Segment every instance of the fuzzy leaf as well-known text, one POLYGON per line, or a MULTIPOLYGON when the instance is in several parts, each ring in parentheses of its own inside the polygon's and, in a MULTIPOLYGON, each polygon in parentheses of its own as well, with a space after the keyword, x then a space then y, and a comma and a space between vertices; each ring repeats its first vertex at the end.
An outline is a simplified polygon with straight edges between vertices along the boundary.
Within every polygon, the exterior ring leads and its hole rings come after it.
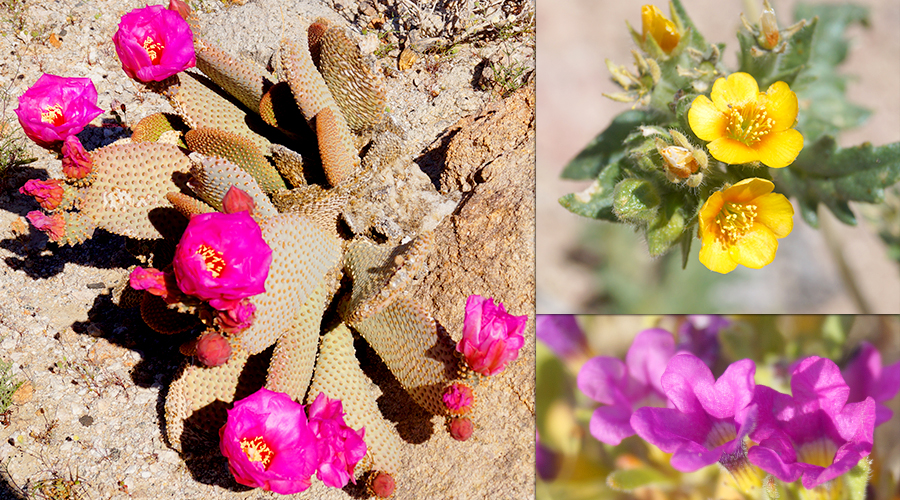
POLYGON ((593 179, 605 168, 622 157, 625 148, 624 140, 636 127, 642 124, 651 124, 658 123, 659 118, 657 114, 649 110, 628 110, 615 117, 610 125, 593 139, 564 169, 561 175, 563 179, 580 180, 593 179))
POLYGON ((618 222, 617 218, 613 211, 614 193, 615 186, 622 178, 621 164, 617 161, 606 166, 591 186, 582 192, 566 194, 559 201, 563 207, 578 215, 595 219, 607 220, 613 222, 618 222))
POLYGON ((822 202, 845 224, 856 225, 856 219, 847 202, 881 203, 884 199, 884 189, 900 181, 900 142, 874 147, 869 143, 849 148, 838 148, 832 136, 825 136, 815 143, 805 148, 789 167, 772 171, 780 191, 797 198, 804 218, 812 227, 818 227, 817 206, 822 202))

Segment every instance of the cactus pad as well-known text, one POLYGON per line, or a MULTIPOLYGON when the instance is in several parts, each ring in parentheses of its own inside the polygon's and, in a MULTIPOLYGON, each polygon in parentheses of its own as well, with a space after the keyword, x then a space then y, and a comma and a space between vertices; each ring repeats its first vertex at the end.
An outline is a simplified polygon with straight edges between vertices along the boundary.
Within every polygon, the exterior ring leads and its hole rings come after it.
POLYGON ((200 40, 196 45, 196 57, 197 67, 215 83, 237 99, 245 106, 252 111, 258 113, 260 101, 263 94, 276 79, 259 65, 243 58, 233 58, 217 47, 205 40, 200 40))
POLYGON ((192 153, 190 157, 194 164, 191 170, 193 178, 189 183, 192 189, 205 201, 217 210, 222 211, 222 201, 231 186, 235 186, 249 195, 255 201, 255 207, 252 215, 258 221, 278 214, 275 208, 256 182, 246 171, 225 159, 213 157, 207 157, 197 153, 192 153))
MULTIPOLYGON (((145 117, 132 127, 132 134, 131 138, 132 142, 155 142, 159 141, 161 135, 170 131, 186 131, 187 127, 178 115, 167 113, 155 113, 145 117)), ((178 146, 187 148, 183 141, 178 146)))
POLYGON ((263 191, 268 192, 287 188, 283 180, 275 169, 263 155, 261 150, 251 141, 241 135, 214 128, 203 127, 191 130, 185 134, 185 141, 191 150, 207 156, 214 156, 227 159, 247 172, 254 178, 263 191))

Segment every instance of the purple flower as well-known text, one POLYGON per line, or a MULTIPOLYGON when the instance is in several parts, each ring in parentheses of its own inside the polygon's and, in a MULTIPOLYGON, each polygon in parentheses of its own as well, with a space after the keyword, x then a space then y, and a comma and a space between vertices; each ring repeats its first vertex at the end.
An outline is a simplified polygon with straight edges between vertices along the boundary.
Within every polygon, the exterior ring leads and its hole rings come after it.
POLYGON ((555 452, 542 443, 538 434, 536 432, 536 449, 535 460, 537 473, 542 480, 547 481, 551 481, 555 479, 560 471, 561 461, 559 454, 555 452))
POLYGON ((757 386, 752 402, 758 406, 758 424, 749 437, 760 444, 749 449, 748 458, 750 462, 785 482, 793 482, 801 478, 804 488, 811 489, 846 473, 872 450, 875 419, 875 402, 870 396, 861 402, 847 404, 850 389, 844 381, 836 364, 828 359, 813 356, 805 359, 793 370, 791 381, 792 396, 786 395, 765 386, 757 386))
POLYGON ((635 407, 644 406, 644 402, 659 404, 666 400, 659 381, 668 361, 675 353, 673 336, 663 329, 649 329, 641 332, 636 336, 628 352, 624 363, 617 358, 603 356, 591 358, 582 367, 577 377, 577 384, 580 390, 589 397, 608 406, 600 406, 593 413, 590 424, 590 431, 595 438, 607 444, 617 445, 625 438, 636 433, 629 422, 635 407))
POLYGON ((850 389, 848 403, 862 402, 866 397, 871 397, 876 403, 876 427, 890 420, 893 414, 892 410, 882 403, 893 398, 900 389, 900 361, 888 366, 883 366, 880 353, 873 345, 867 342, 863 342, 854 356, 841 372, 843 377, 850 389))
POLYGON ((104 111, 97 106, 97 92, 90 78, 68 78, 44 73, 28 90, 19 97, 19 106, 14 110, 26 135, 37 144, 48 149, 54 147, 71 135, 77 134, 91 121, 104 111))
POLYGON ((719 355, 720 347, 718 336, 720 330, 730 325, 731 321, 721 316, 709 315, 689 315, 679 327, 678 332, 678 351, 690 352, 702 359, 707 366, 714 366, 719 355))
POLYGON ((586 357, 588 350, 587 340, 574 315, 537 315, 536 322, 536 337, 551 348, 558 357, 569 360, 586 357))
POLYGON ((523 332, 527 321, 527 315, 513 316, 507 313, 502 303, 495 305, 493 299, 470 294, 466 303, 462 338, 457 345, 456 350, 463 354, 469 367, 474 371, 483 375, 494 375, 504 370, 507 364, 517 358, 519 350, 524 344, 523 332))
POLYGON ((221 452, 228 458, 230 470, 238 483, 282 494, 293 494, 307 489, 311 483, 311 476, 316 470, 319 458, 316 449, 316 438, 310 426, 303 406, 295 402, 287 395, 262 388, 255 393, 235 403, 233 409, 228 410, 227 422, 219 431, 221 452))
POLYGON ((173 263, 174 272, 180 289, 185 293, 209 301, 210 305, 219 310, 233 309, 241 299, 265 292, 265 284, 272 258, 272 250, 263 239, 258 224, 245 212, 230 214, 212 212, 193 216, 176 248, 173 263))
POLYGON ((632 416, 630 422, 638 435, 668 453, 673 453, 671 464, 677 471, 690 472, 711 464, 718 462, 730 470, 742 461, 746 465, 743 444, 754 423, 755 407, 747 407, 753 396, 755 384, 754 378, 756 366, 752 360, 746 359, 731 364, 717 381, 710 370, 701 359, 690 353, 680 353, 671 358, 660 381, 673 408, 640 408, 632 416))
POLYGON ((163 5, 154 5, 133 10, 122 17, 113 40, 124 71, 129 77, 143 82, 154 81, 161 81, 187 68, 194 67, 196 63, 192 32, 189 25, 176 10, 167 10, 163 5))
POLYGON ((340 400, 328 398, 324 393, 320 392, 308 409, 309 415, 309 425, 315 435, 319 459, 317 478, 323 481, 326 485, 338 488, 343 488, 349 480, 355 482, 353 475, 353 470, 358 462, 365 456, 367 449, 364 440, 365 428, 356 431, 345 424, 343 416, 342 404, 340 400))

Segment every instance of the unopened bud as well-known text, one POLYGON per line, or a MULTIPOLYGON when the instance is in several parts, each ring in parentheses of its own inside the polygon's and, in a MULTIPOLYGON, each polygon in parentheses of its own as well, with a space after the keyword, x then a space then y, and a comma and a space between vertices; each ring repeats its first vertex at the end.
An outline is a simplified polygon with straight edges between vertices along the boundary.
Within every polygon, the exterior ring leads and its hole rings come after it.
POLYGON ((770 8, 764 10, 760 18, 761 33, 759 42, 762 47, 768 50, 774 49, 780 40, 780 35, 774 10, 770 8))
POLYGON ((395 482, 392 476, 385 472, 376 472, 370 479, 368 486, 370 493, 379 498, 385 499, 390 497, 393 493, 395 489, 395 482))
POLYGON ((187 20, 191 13, 191 10, 187 3, 182 0, 170 0, 168 10, 172 10, 177 12, 183 19, 187 20))
POLYGON ((199 338, 196 345, 196 354, 200 362, 207 366, 212 367, 222 365, 230 358, 231 352, 231 347, 227 339, 219 333, 214 331, 208 331, 199 338))
POLYGON ((474 426, 472 422, 469 418, 464 417, 460 418, 454 418, 450 420, 449 429, 451 436, 458 441, 465 441, 470 438, 474 430, 474 426))

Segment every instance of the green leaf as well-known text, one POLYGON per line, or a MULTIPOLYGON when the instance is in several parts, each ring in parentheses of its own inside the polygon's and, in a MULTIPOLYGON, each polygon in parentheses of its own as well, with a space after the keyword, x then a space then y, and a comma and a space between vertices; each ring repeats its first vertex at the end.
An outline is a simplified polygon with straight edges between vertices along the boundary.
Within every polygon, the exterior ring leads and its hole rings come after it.
POLYGON ((800 204, 802 216, 813 228, 818 226, 816 210, 819 203, 824 203, 841 221, 851 225, 857 222, 847 202, 881 203, 884 199, 884 189, 900 181, 900 142, 874 147, 869 143, 849 148, 838 148, 832 136, 825 136, 813 145, 806 147, 789 167, 781 169, 771 169, 780 191, 796 198, 800 204))
POLYGON ((683 206, 684 200, 680 200, 669 197, 653 222, 646 230, 646 234, 649 252, 652 257, 657 257, 666 253, 679 242, 685 231, 687 217, 683 206))
POLYGON ((595 219, 607 220, 613 222, 618 222, 617 218, 613 212, 614 193, 615 185, 622 179, 622 171, 620 163, 616 162, 606 166, 591 186, 579 193, 570 193, 559 199, 561 205, 575 214, 595 219))
POLYGON ((564 169, 561 175, 563 179, 580 180, 592 179, 597 176, 602 170, 622 157, 625 146, 624 140, 637 126, 644 124, 654 124, 659 122, 660 116, 652 110, 628 110, 615 117, 610 125, 593 139, 564 169))
POLYGON ((849 45, 844 33, 849 25, 859 23, 868 26, 868 7, 849 3, 841 4, 811 4, 801 3, 796 6, 794 13, 794 19, 811 19, 818 15, 819 21, 813 43, 814 59, 816 63, 833 67, 841 63, 846 57, 849 45))
POLYGON ((613 471, 607 478, 607 485, 611 488, 620 491, 632 491, 637 488, 650 485, 667 485, 672 483, 671 479, 667 477, 661 472, 657 470, 649 468, 633 468, 635 469, 617 470, 613 471))
POLYGON ((658 191, 653 183, 647 180, 635 178, 627 178, 616 184, 613 197, 614 211, 621 221, 638 225, 645 226, 655 219, 661 199, 658 191))

